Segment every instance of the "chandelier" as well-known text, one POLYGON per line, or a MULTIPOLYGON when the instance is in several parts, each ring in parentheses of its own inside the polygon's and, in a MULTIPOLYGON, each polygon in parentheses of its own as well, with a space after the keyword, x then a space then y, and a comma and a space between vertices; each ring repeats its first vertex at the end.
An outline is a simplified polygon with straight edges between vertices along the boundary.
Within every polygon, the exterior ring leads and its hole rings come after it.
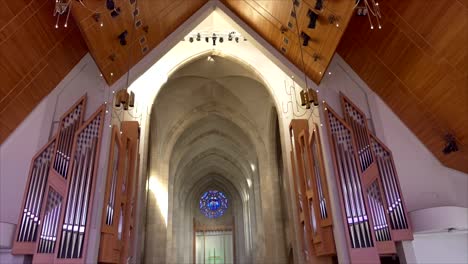
POLYGON ((72 1, 70 0, 57 0, 55 1, 54 16, 57 16, 55 27, 56 28, 60 27, 59 26, 59 21, 60 17, 66 13, 66 17, 64 25, 64 27, 67 27, 68 23, 68 21, 71 9, 72 1))
MULTIPOLYGON (((65 21, 64 23, 64 27, 68 27, 68 22, 72 6, 73 1, 71 0, 55 0, 54 12, 54 16, 57 16, 56 21, 55 28, 59 27, 60 18, 62 15, 66 15, 65 21)), ((114 8, 115 2, 114 4, 114 0, 106 0, 106 7, 110 10, 112 11, 110 16, 114 17, 117 16, 120 12, 120 8, 114 8), (112 8, 108 7, 112 5, 112 8)), ((100 14, 96 12, 98 10, 93 10, 88 7, 83 1, 84 0, 74 0, 89 11, 94 13, 93 17, 98 23, 100 18, 100 14)), ((100 25, 102 28, 103 24, 102 21, 101 21, 100 25)))
POLYGON ((357 0, 356 3, 357 16, 367 16, 369 20, 370 26, 371 29, 375 29, 374 28, 373 20, 375 20, 378 27, 380 30, 382 27, 380 21, 381 20, 381 16, 380 7, 378 2, 374 0, 357 0))

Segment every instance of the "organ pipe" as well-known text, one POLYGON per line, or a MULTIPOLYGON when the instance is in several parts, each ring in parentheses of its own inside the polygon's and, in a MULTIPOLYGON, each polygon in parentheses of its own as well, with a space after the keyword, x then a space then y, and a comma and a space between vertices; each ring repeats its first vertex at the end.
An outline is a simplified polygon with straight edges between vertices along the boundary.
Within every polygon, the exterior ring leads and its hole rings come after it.
POLYGON ((342 107, 345 119, 340 118, 330 107, 325 104, 325 113, 333 158, 337 183, 340 188, 339 194, 343 213, 345 216, 343 220, 347 228, 347 235, 351 261, 355 263, 378 261, 378 255, 396 254, 395 241, 412 240, 412 233, 401 193, 395 166, 389 149, 370 132, 365 114, 343 94, 340 93, 342 107))

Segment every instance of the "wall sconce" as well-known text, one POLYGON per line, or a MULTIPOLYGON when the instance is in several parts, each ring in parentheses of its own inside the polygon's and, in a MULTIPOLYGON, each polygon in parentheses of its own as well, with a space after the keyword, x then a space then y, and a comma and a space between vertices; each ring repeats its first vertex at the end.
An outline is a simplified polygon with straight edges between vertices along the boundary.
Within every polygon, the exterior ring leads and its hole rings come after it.
POLYGON ((338 22, 339 18, 337 16, 333 15, 329 15, 328 18, 329 25, 330 24, 334 24, 338 27, 339 26, 338 22))
POLYGON ((127 30, 126 30, 122 32, 118 37, 120 45, 124 46, 128 43, 127 42, 126 38, 128 34, 127 30))
POLYGON ((213 45, 214 47, 216 44, 216 42, 217 38, 215 33, 214 32, 212 37, 213 45))
POLYGON ((314 53, 312 57, 314 60, 314 62, 318 61, 320 59, 320 55, 318 53, 314 53))
POLYGON ((302 45, 304 46, 308 46, 308 43, 311 38, 310 36, 303 32, 301 32, 301 36, 303 40, 303 41, 302 45))
POLYGON ((307 14, 310 19, 308 26, 308 28, 314 29, 316 26, 316 22, 318 18, 318 15, 311 10, 309 8, 308 14, 307 14))
POLYGON ((315 10, 322 10, 323 6, 323 0, 317 0, 316 3, 315 8, 314 6, 315 10))
POLYGON ((452 152, 455 152, 459 150, 457 145, 455 137, 451 134, 446 134, 444 138, 446 143, 444 149, 443 148, 443 153, 447 155, 448 154, 452 152))
POLYGON ((123 89, 116 92, 114 98, 114 105, 116 108, 120 108, 122 105, 124 110, 128 110, 130 106, 132 109, 134 106, 135 95, 133 92, 127 93, 129 92, 125 89, 123 89))
POLYGON ((303 90, 300 92, 301 103, 301 106, 306 106, 306 109, 310 109, 311 104, 315 105, 313 106, 317 106, 319 105, 317 93, 312 89, 308 88, 303 90))

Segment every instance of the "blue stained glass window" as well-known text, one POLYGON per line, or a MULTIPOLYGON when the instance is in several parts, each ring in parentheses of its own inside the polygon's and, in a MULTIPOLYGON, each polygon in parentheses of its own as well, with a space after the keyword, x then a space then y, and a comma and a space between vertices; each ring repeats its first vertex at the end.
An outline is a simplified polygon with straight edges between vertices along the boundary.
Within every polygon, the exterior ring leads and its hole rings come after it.
POLYGON ((217 218, 223 215, 228 207, 228 200, 224 193, 216 190, 208 190, 201 196, 199 204, 200 210, 202 214, 209 218, 217 218))

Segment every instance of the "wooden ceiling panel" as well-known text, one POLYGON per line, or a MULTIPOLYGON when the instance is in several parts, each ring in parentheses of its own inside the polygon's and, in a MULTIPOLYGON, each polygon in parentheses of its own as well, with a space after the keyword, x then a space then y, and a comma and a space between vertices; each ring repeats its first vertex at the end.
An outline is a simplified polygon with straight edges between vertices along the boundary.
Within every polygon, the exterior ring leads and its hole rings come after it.
POLYGON ((305 69, 306 74, 317 84, 320 82, 348 23, 353 9, 353 1, 339 0, 341 1, 324 1, 324 6, 322 10, 318 11, 314 9, 316 0, 297 1, 298 5, 293 9, 292 1, 241 0, 223 0, 222 2, 241 18, 261 36, 266 40, 274 47, 281 52, 294 64, 300 69, 305 69), (318 18, 314 29, 307 28, 310 20, 308 15, 309 10, 318 14, 318 18), (303 44, 303 39, 298 36, 298 31, 306 33, 311 38, 307 46, 302 47, 303 51, 302 57, 299 46, 303 44), (330 23, 328 18, 332 16, 338 19, 335 23, 330 23), (296 18, 292 15, 295 9, 296 18), (301 58, 304 57, 304 66, 301 58))
POLYGON ((90 52, 108 84, 112 84, 127 72, 129 68, 139 62, 149 51, 155 47, 199 9, 208 0, 168 0, 160 1, 138 0, 138 14, 134 17, 133 13, 135 6, 129 0, 121 1, 115 1, 116 7, 120 7, 120 14, 116 17, 112 18, 109 10, 106 9, 104 2, 96 0, 87 1, 88 9, 76 4, 72 10, 73 15, 88 46, 90 52), (120 45, 118 37, 123 31, 127 31, 127 44, 124 46, 120 45), (96 21, 94 17, 95 12, 100 15, 99 19, 96 21), (147 26, 148 32, 143 29, 147 26), (146 40, 141 42, 141 37, 146 40), (101 28, 101 22, 104 24, 101 28))
POLYGON ((0 75, 2 79, 2 86, 0 86, 0 144, 4 141, 8 136, 49 92, 55 87, 86 53, 87 49, 74 22, 70 21, 67 28, 54 29, 55 21, 52 15, 54 8, 54 2, 45 0, 26 1, 10 0, 2 0, 0 4, 1 11, 0 44, 0 75))
POLYGON ((2 0, 0 3, 2 4, 2 8, 8 9, 13 15, 15 15, 25 8, 24 7, 28 4, 26 3, 31 1, 28 1, 24 0, 10 1, 6 0, 2 0))
MULTIPOLYGON (((467 153, 468 137, 468 92, 467 85, 468 73, 467 34, 468 0, 409 0, 405 1, 391 0, 382 1, 380 6, 383 14, 383 30, 370 30, 367 17, 352 17, 355 0, 326 0, 321 11, 314 10, 316 0, 299 0, 296 8, 298 28, 292 14, 292 1, 248 0, 220 0, 300 69, 304 68, 307 75, 316 83, 320 82, 340 40, 339 53, 400 118, 445 165, 468 173, 467 153), (449 155, 440 154, 444 145, 443 136, 449 132, 454 134, 460 144, 460 151, 449 155), (307 14, 310 9, 319 15, 315 29, 308 29, 309 18, 307 14), (299 48, 303 41, 297 34, 303 31, 311 37, 307 47, 299 48), (337 20, 330 23, 332 17, 337 20)), ((87 8, 74 4, 72 11, 78 27, 71 20, 68 28, 54 29, 55 19, 51 14, 55 2, 44 0, 0 0, 0 74, 3 82, 0 88, 0 144, 8 136, 41 99, 49 93, 87 51, 85 42, 108 84, 112 84, 127 72, 129 65, 133 66, 209 0, 138 0, 139 13, 135 18, 139 26, 134 25, 133 6, 129 0, 114 0, 121 11, 119 16, 112 18, 103 1, 97 0, 86 1, 87 8), (126 29, 128 33, 126 46, 120 46, 117 36, 126 29), (94 18, 95 13, 101 14, 98 19, 94 18)))
POLYGON ((291 15, 289 11, 288 13, 287 11, 292 10, 292 1, 281 1, 261 0, 257 0, 255 1, 251 1, 254 2, 277 20, 280 24, 285 25, 286 25, 291 15))
POLYGON ((342 57, 358 74, 386 103, 442 163, 457 170, 468 172, 468 96, 467 75, 466 66, 463 70, 458 66, 466 64, 466 34, 462 34, 467 27, 467 7, 455 0, 430 1, 433 5, 425 1, 411 0, 407 1, 387 0, 379 3, 383 14, 382 30, 371 30, 367 18, 354 16, 337 50, 342 57), (445 143, 444 137, 448 132, 455 135, 460 151, 445 156, 442 152, 445 143))
POLYGON ((4 1, 5 0, 0 0, 0 28, 1 28, 6 24, 14 17, 14 13, 9 9, 4 1))
POLYGON ((439 1, 432 0, 428 2, 426 1, 411 0, 409 1, 401 1, 391 6, 406 22, 432 46, 439 55, 445 57, 453 67, 458 63, 459 57, 459 50, 465 48, 466 44, 466 29, 464 26, 466 19, 466 7, 461 3, 457 1, 451 1, 447 0, 439 1))

